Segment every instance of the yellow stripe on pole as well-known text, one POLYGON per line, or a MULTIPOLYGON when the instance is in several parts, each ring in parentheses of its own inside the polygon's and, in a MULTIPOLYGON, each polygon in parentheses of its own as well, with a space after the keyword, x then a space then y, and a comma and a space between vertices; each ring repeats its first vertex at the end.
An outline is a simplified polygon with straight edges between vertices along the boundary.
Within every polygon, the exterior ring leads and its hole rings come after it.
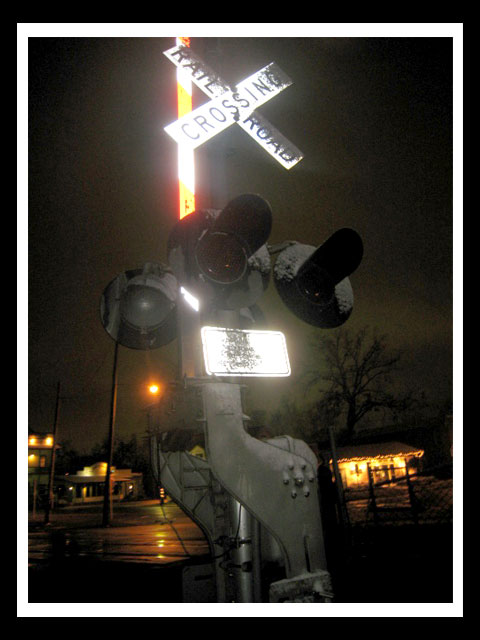
MULTIPOLYGON (((194 150, 185 148, 183 145, 178 145, 178 167, 179 189, 179 214, 180 220, 195 210, 195 186, 194 163, 194 150)), ((180 118, 192 111, 192 83, 190 77, 184 73, 181 68, 177 68, 177 101, 178 117, 180 118)), ((176 45, 190 46, 190 39, 183 37, 176 37, 176 45)))
POLYGON ((180 219, 192 213, 195 209, 195 194, 179 179, 179 188, 180 210, 180 219))
POLYGON ((192 111, 192 96, 179 82, 177 85, 177 92, 178 114, 178 118, 180 118, 192 111))

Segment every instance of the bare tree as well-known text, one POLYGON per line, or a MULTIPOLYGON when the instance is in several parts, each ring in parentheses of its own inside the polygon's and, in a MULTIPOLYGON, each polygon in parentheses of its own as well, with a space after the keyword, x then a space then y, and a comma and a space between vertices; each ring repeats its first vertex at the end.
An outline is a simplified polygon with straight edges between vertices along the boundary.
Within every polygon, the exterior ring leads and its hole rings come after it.
POLYGON ((316 339, 312 344, 311 355, 315 355, 315 365, 308 368, 305 374, 308 388, 319 385, 321 397, 317 404, 317 412, 325 419, 332 421, 341 415, 345 415, 345 431, 343 435, 344 442, 351 442, 356 427, 365 415, 378 408, 385 408, 395 411, 404 410, 412 406, 414 395, 410 392, 402 395, 391 392, 392 375, 397 369, 401 356, 401 352, 392 352, 387 348, 386 339, 367 327, 355 333, 345 329, 340 329, 334 333, 316 339))
POLYGON ((305 440, 307 442, 312 442, 318 439, 318 426, 315 417, 315 407, 311 407, 303 408, 299 407, 294 398, 283 395, 275 411, 271 414, 268 426, 273 435, 288 435, 305 440))

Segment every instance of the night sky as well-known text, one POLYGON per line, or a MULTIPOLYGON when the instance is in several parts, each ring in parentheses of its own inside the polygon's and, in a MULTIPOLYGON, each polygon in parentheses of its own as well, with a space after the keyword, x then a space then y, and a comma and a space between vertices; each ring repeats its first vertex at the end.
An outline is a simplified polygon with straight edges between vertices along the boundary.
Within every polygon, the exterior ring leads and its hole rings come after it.
MULTIPOLYGON (((388 336, 388 345, 405 350, 403 378, 397 380, 398 387, 424 389, 432 403, 452 398, 453 176, 453 37, 409 37, 408 29, 401 37, 293 37, 192 37, 192 48, 230 83, 237 82, 274 60, 294 83, 258 110, 304 153, 304 159, 288 172, 234 124, 196 151, 198 199, 207 206, 221 207, 230 199, 244 192, 258 193, 269 201, 274 214, 270 243, 292 240, 319 245, 339 227, 353 227, 364 239, 364 260, 351 278, 355 297, 354 311, 346 326, 354 330, 369 324, 388 336)), ((69 440, 76 449, 87 451, 107 436, 114 344, 101 325, 99 311, 100 297, 107 284, 122 271, 141 267, 147 261, 166 262, 166 241, 177 216, 176 144, 162 129, 176 119, 176 68, 162 53, 176 43, 169 37, 64 37, 60 28, 58 37, 30 36, 28 43, 28 143, 28 212, 20 210, 20 231, 28 269, 28 353, 20 353, 21 372, 28 365, 28 427, 36 432, 52 429, 57 381, 61 384, 59 440, 69 440)), ((152 352, 119 349, 119 383, 116 433, 121 438, 145 434, 148 380, 170 381, 176 371, 176 343, 152 352)), ((271 326, 286 333, 293 379, 253 381, 251 385, 251 407, 272 410, 280 395, 296 391, 293 385, 308 338, 315 331, 283 307, 272 281, 260 304, 271 326)), ((195 107, 208 100, 200 90, 195 90, 195 107)))

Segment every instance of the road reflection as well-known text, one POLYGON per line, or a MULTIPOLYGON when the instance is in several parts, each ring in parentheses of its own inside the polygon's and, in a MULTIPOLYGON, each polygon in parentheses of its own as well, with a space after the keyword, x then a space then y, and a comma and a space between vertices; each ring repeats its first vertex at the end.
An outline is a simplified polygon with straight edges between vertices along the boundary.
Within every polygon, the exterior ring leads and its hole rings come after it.
POLYGON ((163 564, 177 562, 209 553, 208 543, 200 528, 175 505, 170 504, 161 509, 156 505, 124 507, 117 506, 113 527, 98 526, 99 511, 91 510, 87 513, 62 513, 56 518, 52 517, 52 528, 39 527, 29 530, 29 565, 38 562, 87 557, 124 562, 137 562, 163 564))

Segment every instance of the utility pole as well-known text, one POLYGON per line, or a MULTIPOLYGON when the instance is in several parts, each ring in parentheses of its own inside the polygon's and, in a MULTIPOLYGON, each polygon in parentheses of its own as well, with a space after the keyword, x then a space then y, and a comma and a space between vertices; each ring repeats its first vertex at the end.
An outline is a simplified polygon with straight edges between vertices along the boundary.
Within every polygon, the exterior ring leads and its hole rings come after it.
POLYGON ((111 470, 113 458, 114 434, 116 411, 117 387, 117 370, 118 348, 118 341, 115 339, 114 358, 112 377, 112 382, 109 426, 108 457, 104 491, 103 518, 103 526, 110 526, 113 516, 113 512, 111 478, 111 470))
POLYGON ((53 489, 54 485, 54 477, 55 463, 57 439, 57 432, 59 411, 60 399, 60 382, 58 382, 57 387, 55 414, 53 432, 53 439, 51 459, 48 492, 48 497, 46 506, 44 524, 49 526, 50 522, 50 513, 53 508, 54 498, 54 493, 53 489))
POLYGON ((343 484, 337 460, 337 453, 334 432, 332 425, 329 422, 328 429, 333 467, 334 471, 335 483, 339 505, 339 514, 341 521, 343 540, 345 548, 349 548, 350 544, 350 524, 348 512, 346 505, 343 484))

